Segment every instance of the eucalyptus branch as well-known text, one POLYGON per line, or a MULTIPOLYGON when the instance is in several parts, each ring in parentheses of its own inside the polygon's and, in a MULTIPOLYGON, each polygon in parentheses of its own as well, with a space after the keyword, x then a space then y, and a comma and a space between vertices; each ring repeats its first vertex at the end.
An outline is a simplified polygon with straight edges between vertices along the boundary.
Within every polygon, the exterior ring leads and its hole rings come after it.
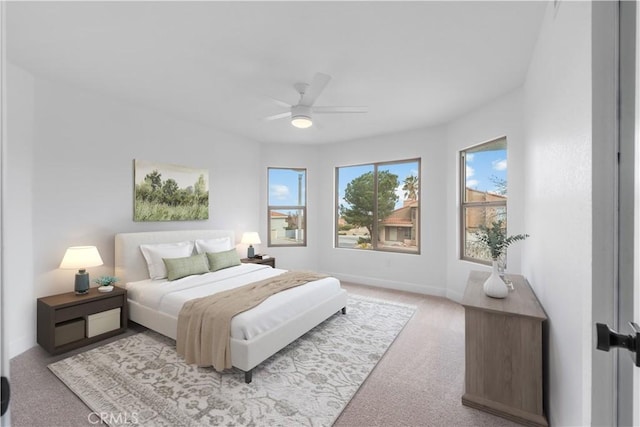
POLYGON ((507 237, 503 226, 504 222, 503 220, 499 220, 492 223, 490 227, 484 225, 480 225, 478 230, 474 233, 479 243, 482 244, 490 250, 492 259, 495 260, 503 254, 512 243, 526 239, 530 235, 526 234, 522 234, 512 235, 507 237))

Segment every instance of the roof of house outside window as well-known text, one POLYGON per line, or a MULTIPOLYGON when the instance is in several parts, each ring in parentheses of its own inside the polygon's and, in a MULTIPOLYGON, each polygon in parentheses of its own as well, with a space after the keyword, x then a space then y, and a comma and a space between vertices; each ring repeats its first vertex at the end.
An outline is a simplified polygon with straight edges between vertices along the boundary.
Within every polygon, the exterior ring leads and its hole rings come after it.
POLYGON ((405 200, 403 206, 393 211, 388 217, 381 221, 381 224, 388 226, 409 227, 413 226, 412 216, 411 213, 413 209, 417 209, 419 205, 418 200, 405 200))

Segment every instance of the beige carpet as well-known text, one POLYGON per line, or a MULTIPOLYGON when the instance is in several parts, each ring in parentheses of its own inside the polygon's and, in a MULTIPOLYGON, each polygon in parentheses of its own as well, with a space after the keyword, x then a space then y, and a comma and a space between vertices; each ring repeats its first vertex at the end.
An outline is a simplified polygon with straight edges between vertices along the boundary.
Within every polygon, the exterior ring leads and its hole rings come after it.
POLYGON ((236 370, 219 373, 210 368, 200 368, 186 363, 175 351, 175 341, 150 331, 131 336, 51 364, 49 368, 109 426, 136 424, 158 426, 331 426, 338 416, 414 313, 416 307, 349 295, 346 315, 336 314, 255 368, 252 383, 246 385, 243 372, 236 370))
MULTIPOLYGON (((336 421, 334 427, 439 426, 518 426, 508 421, 460 404, 464 386, 464 308, 448 299, 347 283, 342 286, 353 294, 363 295, 417 306, 417 311, 336 421)), ((50 363, 144 330, 141 326, 131 323, 128 333, 63 355, 51 356, 38 345, 11 360, 12 399, 11 404, 12 427, 96 426, 88 420, 92 411, 46 367, 50 363)))
POLYGON ((417 312, 335 423, 334 427, 410 426, 414 427, 467 426, 519 426, 513 422, 460 404, 464 389, 464 307, 447 299, 365 286, 345 284, 344 288, 353 293, 361 293, 377 298, 415 305, 417 312))

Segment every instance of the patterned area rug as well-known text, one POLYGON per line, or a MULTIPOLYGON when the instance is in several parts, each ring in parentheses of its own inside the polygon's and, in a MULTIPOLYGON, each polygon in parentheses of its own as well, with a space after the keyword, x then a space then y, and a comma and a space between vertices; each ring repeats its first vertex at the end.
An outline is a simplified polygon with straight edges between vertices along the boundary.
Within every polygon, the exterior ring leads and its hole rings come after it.
POLYGON ((150 331, 133 335, 49 365, 49 369, 59 378, 108 425, 192 426, 210 425, 219 426, 271 426, 276 425, 331 426, 414 313, 415 307, 350 295, 346 315, 336 314, 254 369, 252 384, 244 384, 244 373, 236 369, 220 374, 210 368, 201 368, 185 364, 175 351, 175 341, 150 331))

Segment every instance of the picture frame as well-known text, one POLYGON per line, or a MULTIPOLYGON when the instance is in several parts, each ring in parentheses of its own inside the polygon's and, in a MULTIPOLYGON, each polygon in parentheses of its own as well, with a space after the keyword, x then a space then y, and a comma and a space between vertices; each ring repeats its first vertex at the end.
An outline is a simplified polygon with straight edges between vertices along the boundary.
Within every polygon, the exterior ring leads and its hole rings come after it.
POLYGON ((133 220, 139 222, 162 221, 186 221, 205 220, 209 219, 209 173, 207 169, 194 168, 186 166, 134 159, 134 205, 133 220))

